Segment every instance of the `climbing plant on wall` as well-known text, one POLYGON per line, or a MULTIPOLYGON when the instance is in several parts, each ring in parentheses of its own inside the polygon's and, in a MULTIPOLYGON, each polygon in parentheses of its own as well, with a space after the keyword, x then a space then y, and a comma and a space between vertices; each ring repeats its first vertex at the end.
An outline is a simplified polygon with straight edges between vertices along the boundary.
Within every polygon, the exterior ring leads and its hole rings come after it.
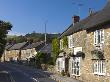
POLYGON ((64 47, 68 47, 68 40, 67 36, 64 36, 63 39, 63 45, 64 47))

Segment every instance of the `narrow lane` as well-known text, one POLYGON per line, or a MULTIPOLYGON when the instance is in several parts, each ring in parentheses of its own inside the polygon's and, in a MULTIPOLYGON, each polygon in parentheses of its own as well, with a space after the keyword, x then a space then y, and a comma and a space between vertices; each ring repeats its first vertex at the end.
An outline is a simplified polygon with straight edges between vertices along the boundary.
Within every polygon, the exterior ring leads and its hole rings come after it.
POLYGON ((34 82, 34 80, 33 80, 28 76, 16 69, 14 69, 14 68, 4 64, 0 64, 0 71, 6 71, 11 75, 15 82, 34 82))
POLYGON ((3 63, 0 63, 0 70, 4 70, 9 72, 13 77, 15 81, 16 82, 57 82, 49 78, 49 74, 46 74, 45 72, 35 69, 34 69, 24 66, 13 64, 4 63, 6 64, 3 63))

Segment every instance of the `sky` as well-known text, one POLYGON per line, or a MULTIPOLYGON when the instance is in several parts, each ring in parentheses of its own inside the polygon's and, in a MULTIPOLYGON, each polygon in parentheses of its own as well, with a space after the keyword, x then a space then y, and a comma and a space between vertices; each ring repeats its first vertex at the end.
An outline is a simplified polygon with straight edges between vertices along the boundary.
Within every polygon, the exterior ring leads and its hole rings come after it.
POLYGON ((61 33, 66 29, 67 29, 72 22, 72 16, 76 15, 80 15, 80 18, 83 19, 88 16, 89 7, 90 8, 91 8, 95 11, 101 10, 107 3, 107 0, 0 0, 0 20, 8 21, 12 23, 13 27, 9 34, 15 35, 13 34, 19 35, 23 35, 27 33, 32 33, 34 31, 40 33, 44 33, 45 31, 45 24, 46 22, 47 32, 50 33, 61 33), (80 5, 78 4, 82 4, 82 6, 79 6, 80 5), (80 14, 79 11, 79 7, 80 7, 80 14))

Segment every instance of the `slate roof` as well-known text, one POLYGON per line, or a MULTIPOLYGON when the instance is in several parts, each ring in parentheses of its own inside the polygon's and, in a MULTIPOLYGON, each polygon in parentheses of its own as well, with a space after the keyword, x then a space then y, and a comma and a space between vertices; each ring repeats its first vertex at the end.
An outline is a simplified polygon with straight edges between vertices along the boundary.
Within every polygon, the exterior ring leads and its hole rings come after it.
POLYGON ((86 23, 88 24, 84 25, 88 28, 94 27, 107 21, 110 21, 110 0, 105 7, 92 17, 92 19, 86 23))
POLYGON ((10 48, 15 44, 7 44, 5 48, 6 50, 10 50, 8 49, 10 48))
POLYGON ((27 43, 28 42, 21 42, 23 43, 18 43, 13 45, 9 50, 18 50, 24 47, 27 43))
POLYGON ((108 1, 107 5, 101 10, 93 14, 94 15, 89 16, 86 18, 77 23, 73 24, 75 25, 72 24, 70 25, 68 29, 67 29, 61 34, 59 38, 63 38, 61 37, 66 36, 73 34, 73 33, 81 30, 93 28, 94 27, 107 21, 110 21, 110 1, 108 1))
POLYGON ((45 43, 43 41, 41 42, 32 43, 22 49, 28 49, 35 48, 45 43))
POLYGON ((52 44, 51 43, 44 46, 44 47, 39 50, 39 52, 46 53, 51 53, 52 49, 52 44))

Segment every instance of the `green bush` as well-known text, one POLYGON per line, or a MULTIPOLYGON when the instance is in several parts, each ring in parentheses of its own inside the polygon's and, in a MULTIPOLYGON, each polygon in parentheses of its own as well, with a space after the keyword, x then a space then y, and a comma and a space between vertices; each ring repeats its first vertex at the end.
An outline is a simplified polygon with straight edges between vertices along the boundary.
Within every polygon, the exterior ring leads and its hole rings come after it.
POLYGON ((61 72, 62 77, 63 76, 65 76, 65 73, 63 69, 61 72))

